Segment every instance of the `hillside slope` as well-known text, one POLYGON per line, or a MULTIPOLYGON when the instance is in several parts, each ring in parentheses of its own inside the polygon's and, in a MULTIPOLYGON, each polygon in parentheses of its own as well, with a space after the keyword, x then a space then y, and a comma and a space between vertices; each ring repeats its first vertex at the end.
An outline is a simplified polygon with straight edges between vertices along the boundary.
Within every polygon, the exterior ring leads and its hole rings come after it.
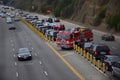
MULTIPOLYGON (((60 17, 65 19, 69 19, 75 21, 77 21, 79 23, 95 26, 100 26, 99 29, 102 25, 102 28, 115 29, 116 31, 120 31, 120 0, 24 0, 26 1, 22 0, 14 0, 14 1, 13 5, 18 8, 31 11, 36 12, 43 13, 47 13, 45 12, 49 9, 52 10, 52 14, 57 17, 60 17)), ((7 0, 3 0, 5 1, 7 0)))

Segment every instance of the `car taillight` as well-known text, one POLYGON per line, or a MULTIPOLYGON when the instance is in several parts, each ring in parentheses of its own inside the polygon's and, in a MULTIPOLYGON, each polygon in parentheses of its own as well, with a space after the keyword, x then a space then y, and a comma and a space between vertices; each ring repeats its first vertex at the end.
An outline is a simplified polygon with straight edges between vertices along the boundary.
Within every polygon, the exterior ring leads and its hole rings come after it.
POLYGON ((108 51, 108 55, 112 54, 111 53, 111 51, 108 51))
POLYGON ((95 52, 94 55, 97 56, 98 54, 98 52, 95 52))
POLYGON ((66 44, 73 44, 73 41, 66 41, 66 44))
POLYGON ((68 44, 70 44, 70 42, 68 41, 65 42, 68 44))

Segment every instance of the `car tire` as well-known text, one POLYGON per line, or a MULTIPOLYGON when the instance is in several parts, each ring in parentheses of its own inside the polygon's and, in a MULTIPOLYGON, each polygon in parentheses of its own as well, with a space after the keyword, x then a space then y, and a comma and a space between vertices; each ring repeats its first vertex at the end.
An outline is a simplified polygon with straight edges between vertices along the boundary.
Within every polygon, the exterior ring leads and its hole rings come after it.
POLYGON ((61 47, 62 50, 66 48, 62 47, 61 47))

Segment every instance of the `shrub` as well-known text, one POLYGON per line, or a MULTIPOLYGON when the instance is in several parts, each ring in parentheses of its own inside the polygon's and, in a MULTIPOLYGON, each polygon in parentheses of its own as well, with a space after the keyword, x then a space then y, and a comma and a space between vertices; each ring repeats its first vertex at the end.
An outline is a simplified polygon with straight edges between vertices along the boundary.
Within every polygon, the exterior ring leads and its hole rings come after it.
MULTIPOLYGON (((66 8, 71 4, 73 0, 58 0, 58 3, 54 10, 54 14, 56 17, 60 17, 62 12, 62 11, 67 10, 64 8, 66 8)), ((70 7, 71 7, 71 6, 70 5, 70 7)), ((69 11, 69 10, 68 9, 68 11, 69 11)))
POLYGON ((98 15, 97 13, 93 19, 93 25, 96 26, 100 25, 102 21, 102 20, 105 16, 106 10, 106 8, 101 8, 99 12, 98 11, 98 15))
POLYGON ((115 13, 117 14, 114 14, 110 16, 109 15, 106 19, 107 27, 109 29, 113 28, 117 31, 120 31, 120 13, 115 13))

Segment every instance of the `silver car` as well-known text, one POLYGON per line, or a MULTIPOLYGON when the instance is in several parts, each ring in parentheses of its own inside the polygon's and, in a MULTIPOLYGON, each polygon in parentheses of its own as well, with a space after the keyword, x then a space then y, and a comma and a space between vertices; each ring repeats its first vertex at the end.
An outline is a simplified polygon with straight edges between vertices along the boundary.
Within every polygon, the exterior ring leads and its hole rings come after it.
POLYGON ((115 76, 120 77, 120 60, 119 62, 115 62, 112 66, 113 72, 112 70, 112 75, 115 76))
POLYGON ((31 50, 30 52, 28 48, 20 48, 18 52, 18 55, 17 56, 19 61, 24 60, 31 60, 32 58, 31 50))

